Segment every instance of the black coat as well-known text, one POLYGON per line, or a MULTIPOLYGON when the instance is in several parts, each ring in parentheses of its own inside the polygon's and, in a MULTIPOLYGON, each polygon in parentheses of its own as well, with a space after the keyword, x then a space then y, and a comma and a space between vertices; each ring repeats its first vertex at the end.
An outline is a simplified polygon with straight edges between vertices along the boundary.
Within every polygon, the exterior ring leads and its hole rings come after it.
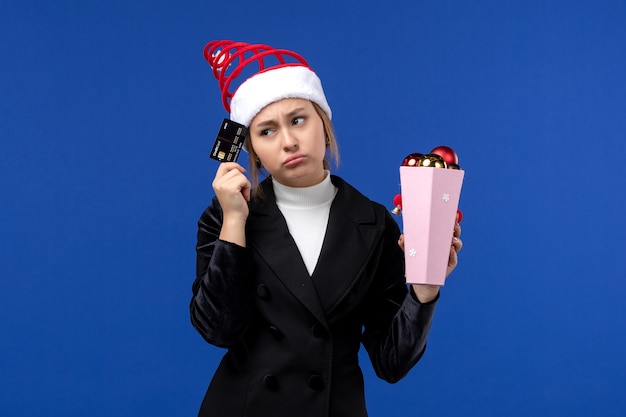
POLYGON ((318 262, 311 277, 308 273, 297 247, 277 206, 270 179, 262 182, 265 199, 251 202, 246 228, 247 248, 218 239, 222 217, 221 209, 216 198, 199 220, 197 252, 197 272, 190 309, 193 325, 209 343, 228 349, 212 380, 198 415, 216 417, 262 416, 335 417, 366 417, 363 378, 358 362, 360 342, 365 346, 377 376, 394 383, 404 376, 422 356, 436 303, 420 304, 405 285, 403 252, 398 246, 399 228, 385 207, 371 201, 338 177, 332 176, 332 182, 339 189, 330 209, 328 226, 318 262))

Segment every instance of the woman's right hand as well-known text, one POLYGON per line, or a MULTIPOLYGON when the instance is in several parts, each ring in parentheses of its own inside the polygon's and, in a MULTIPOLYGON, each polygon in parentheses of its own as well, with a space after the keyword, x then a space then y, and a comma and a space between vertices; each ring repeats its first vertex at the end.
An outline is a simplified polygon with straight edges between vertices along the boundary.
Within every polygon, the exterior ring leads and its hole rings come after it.
POLYGON ((245 247, 245 225, 249 212, 247 203, 250 199, 251 185, 245 174, 246 170, 236 162, 228 162, 226 163, 221 163, 216 173, 212 186, 222 208, 223 214, 223 221, 220 239, 235 243, 245 247))

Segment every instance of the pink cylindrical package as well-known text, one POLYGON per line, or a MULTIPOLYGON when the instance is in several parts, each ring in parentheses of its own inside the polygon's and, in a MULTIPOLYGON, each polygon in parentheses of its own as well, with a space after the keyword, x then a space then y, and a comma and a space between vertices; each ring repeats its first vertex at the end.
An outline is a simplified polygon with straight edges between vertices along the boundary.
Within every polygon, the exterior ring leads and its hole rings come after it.
POLYGON ((444 285, 451 244, 464 175, 464 171, 459 169, 447 169, 419 166, 400 166, 400 173, 402 200, 402 216, 403 226, 407 283, 418 284, 444 285))

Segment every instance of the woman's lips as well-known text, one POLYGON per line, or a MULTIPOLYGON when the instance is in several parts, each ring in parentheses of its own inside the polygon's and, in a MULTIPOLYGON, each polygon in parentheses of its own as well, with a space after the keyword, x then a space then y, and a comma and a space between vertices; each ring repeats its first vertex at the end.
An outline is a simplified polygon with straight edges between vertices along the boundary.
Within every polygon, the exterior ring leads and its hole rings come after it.
POLYGON ((282 164, 286 167, 294 166, 298 164, 304 160, 305 159, 305 155, 300 154, 296 154, 287 158, 282 164))

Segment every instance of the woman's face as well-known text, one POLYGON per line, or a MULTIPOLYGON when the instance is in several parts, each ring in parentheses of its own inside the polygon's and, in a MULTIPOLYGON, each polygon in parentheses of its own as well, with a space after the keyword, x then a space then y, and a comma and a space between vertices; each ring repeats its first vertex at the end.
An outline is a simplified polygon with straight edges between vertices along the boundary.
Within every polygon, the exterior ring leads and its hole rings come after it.
POLYGON ((293 187, 308 187, 319 183, 326 177, 323 163, 326 151, 325 134, 323 122, 309 100, 288 98, 272 103, 263 108, 253 119, 249 128, 251 145, 265 169, 281 184, 293 187))

